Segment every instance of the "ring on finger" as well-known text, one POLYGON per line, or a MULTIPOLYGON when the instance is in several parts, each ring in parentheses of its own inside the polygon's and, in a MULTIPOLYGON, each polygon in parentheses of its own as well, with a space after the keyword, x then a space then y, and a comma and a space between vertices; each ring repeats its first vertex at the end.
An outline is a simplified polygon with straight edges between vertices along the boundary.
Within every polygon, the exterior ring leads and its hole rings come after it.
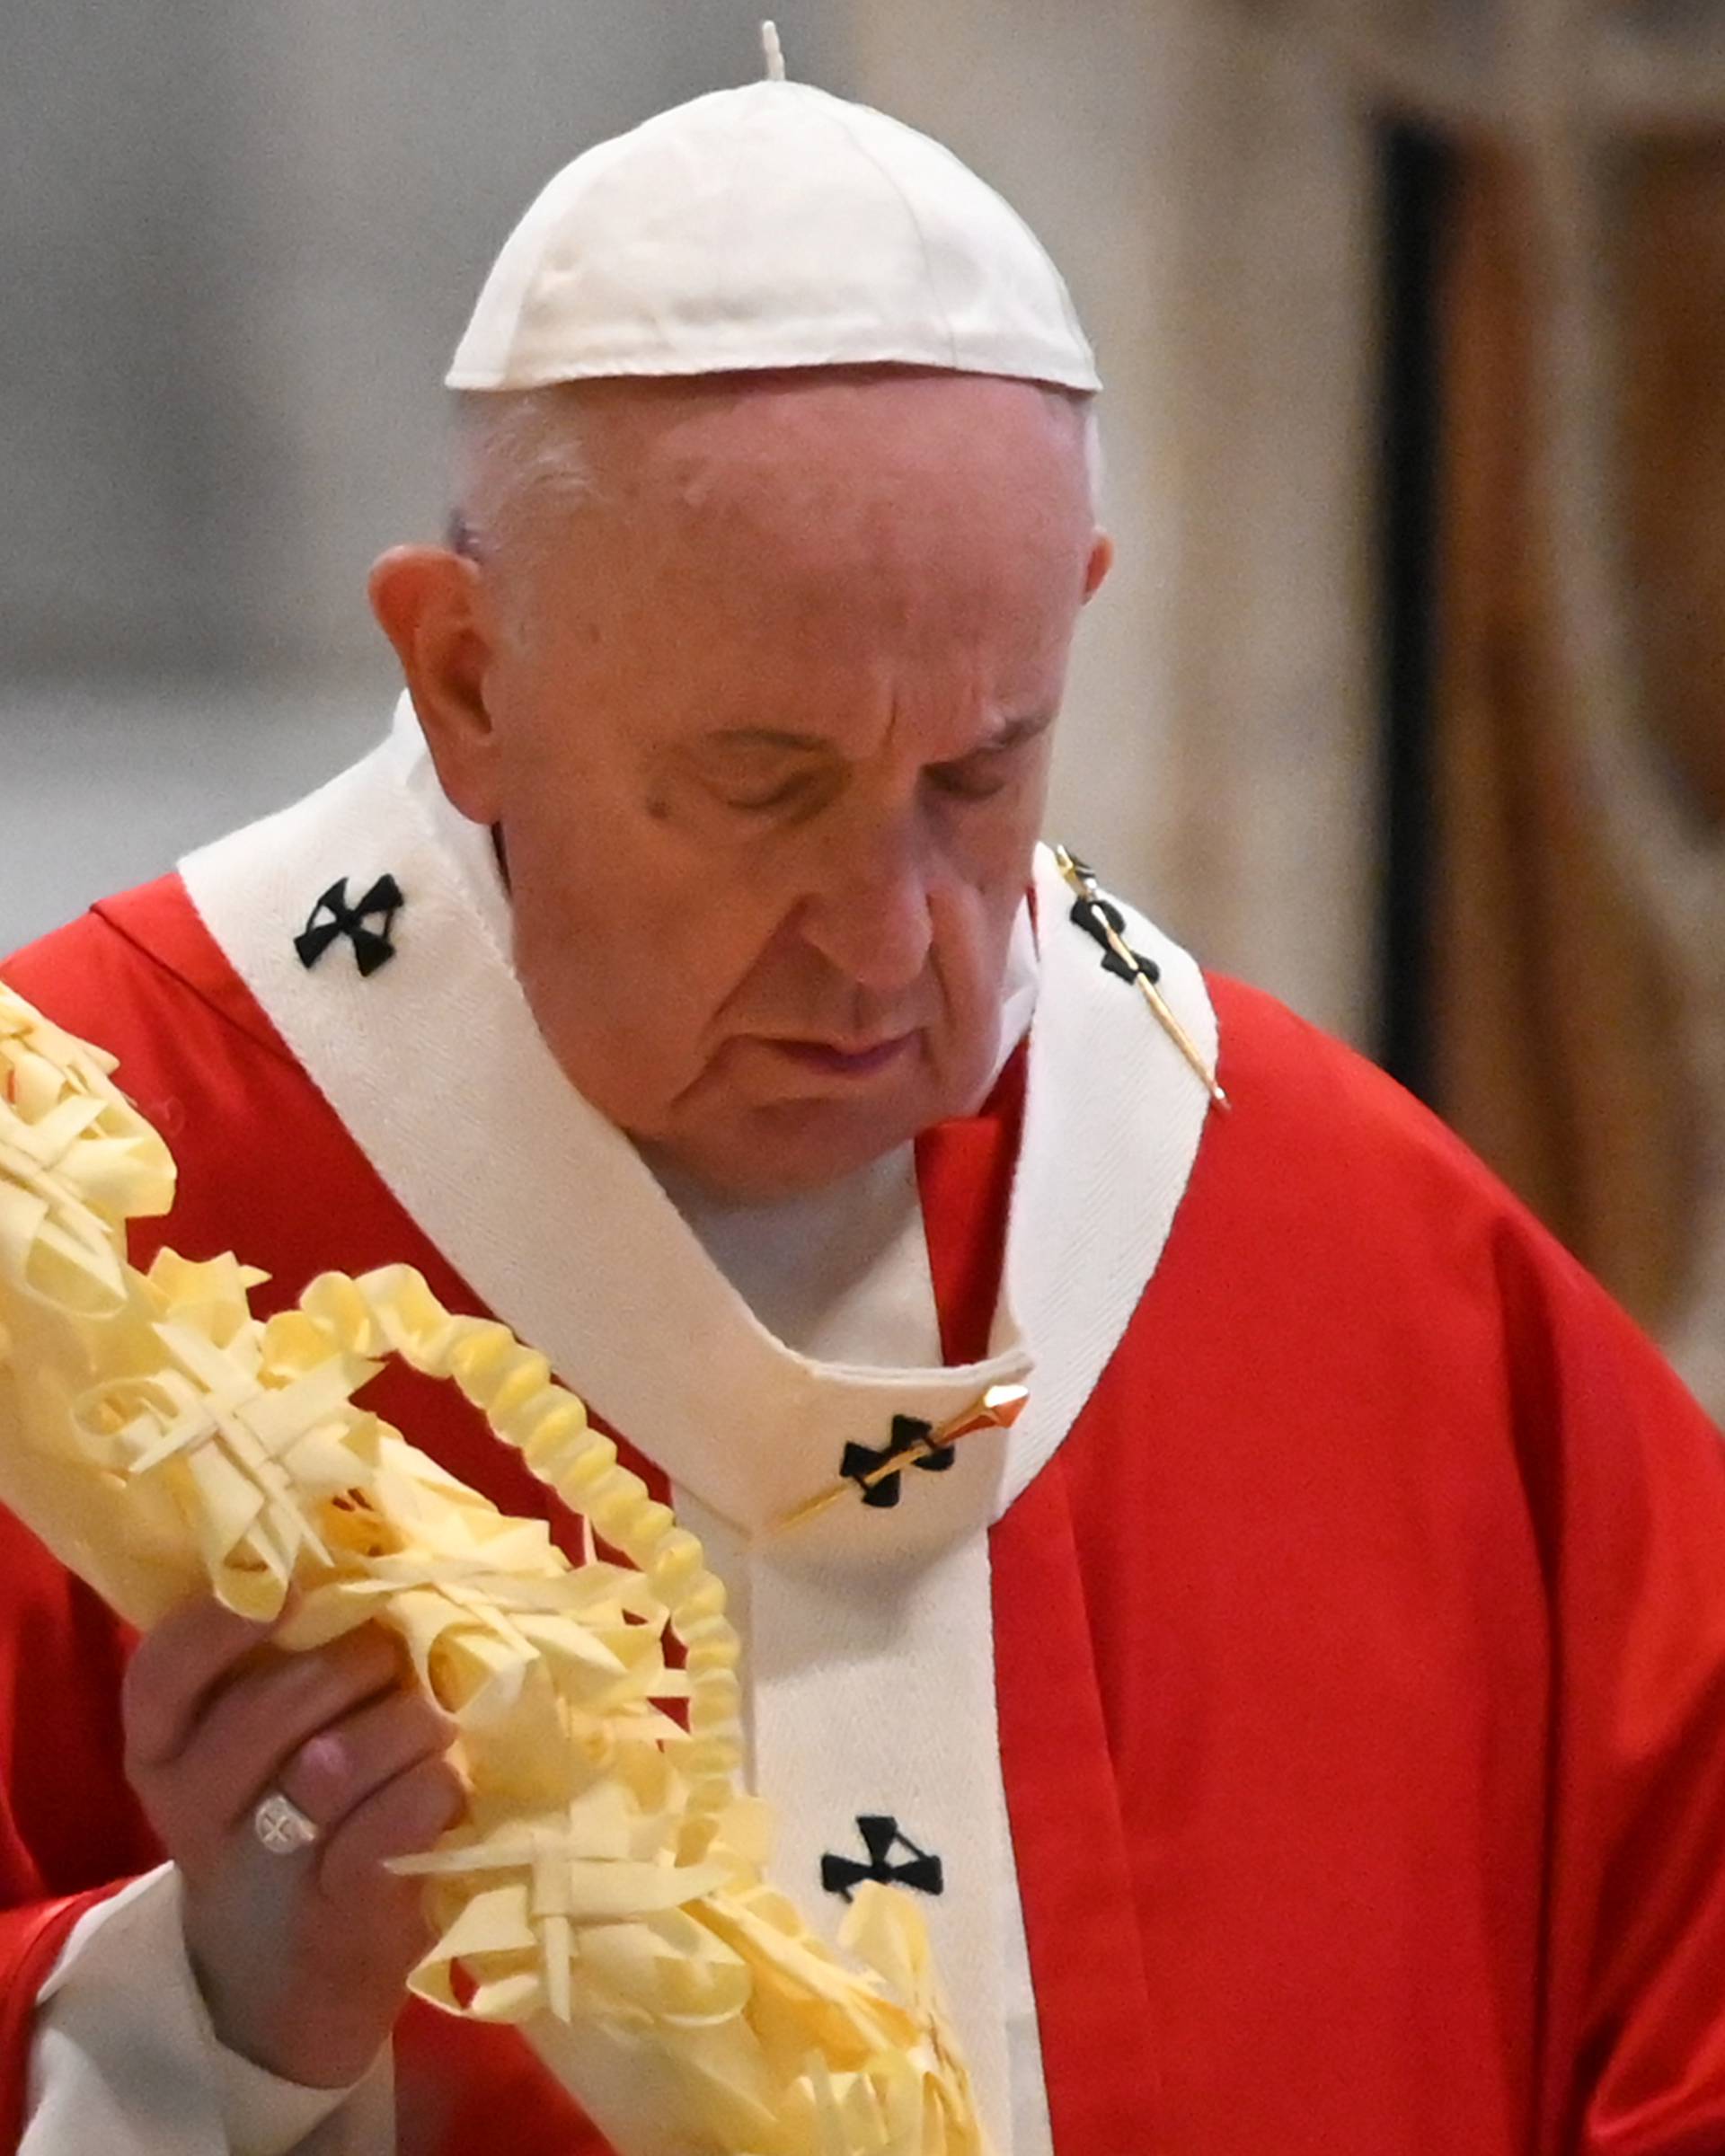
POLYGON ((290 1856, 315 1842, 320 1833, 316 1824, 280 1790, 271 1790, 260 1800, 252 1815, 252 1830, 258 1842, 272 1855, 290 1856))

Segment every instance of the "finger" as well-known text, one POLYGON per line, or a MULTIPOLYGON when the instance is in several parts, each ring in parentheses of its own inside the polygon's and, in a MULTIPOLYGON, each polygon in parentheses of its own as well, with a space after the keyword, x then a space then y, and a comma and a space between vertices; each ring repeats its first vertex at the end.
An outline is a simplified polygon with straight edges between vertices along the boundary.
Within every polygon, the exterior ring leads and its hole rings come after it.
POLYGON ((358 1895, 386 1894, 395 1899, 394 1889, 404 1885, 418 1890, 421 1882, 396 1880, 380 1869, 389 1859, 425 1851, 464 1815, 467 1800, 466 1785, 446 1754, 439 1754, 406 1768, 357 1806, 327 1839, 320 1842, 319 1882, 325 1897, 341 1902, 358 1895))
POLYGON ((369 1625, 321 1648, 291 1655, 271 1654, 231 1681, 207 1709, 194 1734, 173 1762, 171 1788, 159 1786, 155 1793, 169 1810, 193 1807, 199 1821, 226 1829, 238 1823, 277 1780, 284 1763, 308 1737, 400 1685, 402 1672, 397 1643, 381 1629, 369 1625))
POLYGON ((155 1768, 169 1763, 186 1747, 211 1696, 269 1639, 270 1626, 239 1616, 206 1593, 190 1598, 170 1611, 140 1641, 126 1670, 122 1688, 122 1710, 128 1763, 155 1768))
POLYGON ((404 1770, 445 1753, 456 1734, 456 1724, 420 1692, 396 1690, 371 1701, 339 1722, 326 1726, 302 1744, 282 1766, 276 1786, 326 1834, 339 1826, 358 1806, 404 1770))

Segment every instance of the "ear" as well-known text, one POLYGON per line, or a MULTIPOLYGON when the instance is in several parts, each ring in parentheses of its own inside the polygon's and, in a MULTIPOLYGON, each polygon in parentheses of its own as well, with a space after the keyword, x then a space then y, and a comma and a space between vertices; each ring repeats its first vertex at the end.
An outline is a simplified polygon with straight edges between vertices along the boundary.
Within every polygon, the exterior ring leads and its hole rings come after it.
POLYGON ((499 811, 494 728, 487 700, 487 681, 498 653, 496 624, 477 564, 443 547, 414 545, 393 548, 372 569, 367 589, 373 612, 397 655, 443 789, 454 805, 473 821, 495 824, 499 811))
POLYGON ((1085 604, 1095 596, 1111 569, 1115 557, 1114 543, 1110 535, 1099 528, 1094 534, 1087 565, 1083 595, 1085 604))

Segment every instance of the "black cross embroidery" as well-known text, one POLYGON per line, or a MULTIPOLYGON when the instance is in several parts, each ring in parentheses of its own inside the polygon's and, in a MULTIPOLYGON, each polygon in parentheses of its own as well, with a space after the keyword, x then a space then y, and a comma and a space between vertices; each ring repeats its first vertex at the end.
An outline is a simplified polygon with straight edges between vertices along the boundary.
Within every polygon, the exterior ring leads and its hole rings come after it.
POLYGON ((905 1886, 932 1895, 942 1895, 944 1883, 942 1860, 917 1847, 901 1831, 896 1819, 889 1816, 857 1816, 855 1823, 868 1855, 867 1863, 831 1853, 822 1853, 821 1883, 823 1889, 850 1902, 855 1886, 868 1881, 905 1886), (895 1864, 890 1860, 896 1847, 909 1851, 909 1860, 895 1864))
MULTIPOLYGON (((1070 908, 1070 919, 1101 947, 1103 970, 1129 983, 1140 974, 1153 987, 1160 981, 1160 968, 1154 960, 1136 951, 1130 951, 1131 966, 1122 959, 1108 941, 1107 927, 1124 941, 1125 915, 1107 897, 1099 893, 1095 898, 1080 895, 1070 908)), ((1082 878, 1093 875, 1086 864, 1073 857, 1073 867, 1082 878)))
POLYGON ((385 874, 379 877, 356 905, 349 905, 345 877, 331 886, 318 899, 304 929, 293 941, 302 965, 309 970, 338 938, 346 935, 352 942, 358 969, 362 977, 371 976, 395 955, 391 935, 395 916, 405 899, 393 875, 385 874), (374 916, 381 916, 380 925, 370 925, 374 916))
POLYGON ((846 1444, 841 1463, 841 1477, 857 1481, 864 1505, 881 1509, 892 1508, 899 1503, 902 1478, 899 1472, 878 1473, 891 1462, 907 1458, 907 1464, 927 1471, 942 1471, 952 1466, 955 1448, 951 1445, 929 1445, 933 1425, 919 1418, 900 1415, 893 1417, 891 1438, 887 1447, 876 1449, 854 1443, 846 1444))

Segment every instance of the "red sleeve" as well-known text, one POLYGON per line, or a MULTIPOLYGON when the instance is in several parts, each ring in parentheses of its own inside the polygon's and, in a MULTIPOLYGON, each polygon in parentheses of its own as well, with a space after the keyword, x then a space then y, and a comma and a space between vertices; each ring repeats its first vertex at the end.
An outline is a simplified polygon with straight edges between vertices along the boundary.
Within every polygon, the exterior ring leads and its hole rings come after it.
MULTIPOLYGON (((1524 1725, 1530 1784, 1540 1789, 1544 1825, 1536 1983, 1533 2147, 1543 2156, 1725 2156, 1725 1444, 1650 1341, 1446 1130, 1330 1043, 1308 1063, 1314 1084, 1344 1100, 1348 1131, 1316 1097, 1302 1101, 1303 1124, 1283 1131, 1284 1145, 1340 1160, 1349 1198, 1346 1241, 1355 1250, 1340 1307, 1369 1311, 1375 1293, 1425 1383, 1455 1399, 1491 1400, 1493 1413, 1473 1431, 1456 1426, 1454 1452, 1483 1474, 1485 1445, 1512 1445, 1543 1639, 1497 1641, 1502 1662, 1535 1645, 1546 1670, 1546 1710, 1524 1725), (1422 1219, 1435 1316, 1397 1304, 1399 1277, 1370 1218, 1406 1213, 1412 1190, 1422 1219)), ((1225 998, 1241 1028, 1265 1028, 1261 1000, 1234 988, 1225 998)))
MULTIPOLYGON (((1544 1639, 1498 1641, 1501 1660, 1536 1646, 1547 1674, 1546 1711, 1524 1726, 1530 1780, 1541 1791, 1544 1825, 1538 1946, 1534 2147, 1541 2156, 1721 2156, 1725 2150, 1725 1444, 1658 1351, 1581 1268, 1424 1112, 1390 1095, 1388 1082, 1326 1046, 1317 1080, 1348 1094, 1354 1127, 1379 1138, 1382 1163, 1349 1159, 1349 1241, 1371 1254, 1341 1307, 1368 1309, 1374 1286, 1393 1304, 1395 1280, 1364 1216, 1372 1205, 1386 1215, 1420 1184, 1427 1241, 1466 1276, 1432 1299, 1454 1321, 1447 1352, 1466 1358, 1468 1383, 1485 1379, 1497 1412, 1480 1431, 1455 1433, 1462 1458, 1476 1455, 1481 1436, 1512 1446, 1544 1639)), ((1455 1390, 1456 1372, 1438 1379, 1439 1342, 1413 1355, 1430 1383, 1455 1390)), ((1305 1102, 1308 1151, 1325 1148, 1324 1109, 1305 1102)), ((1390 1310, 1412 1343, 1422 1320, 1390 1310)))
POLYGON ((1555 1710, 1548 1745, 1552 1800, 1546 1895, 1550 1963, 1544 2010, 1542 2144, 1570 2156, 1714 2156, 1725 2148, 1725 1445, 1623 1315, 1577 1268, 1513 1233, 1504 1237, 1499 1269, 1510 1336, 1520 1454, 1552 1613, 1555 1710))
POLYGON ((0 2148, 13 2149, 22 2131, 34 2006, 38 1992, 78 1916, 128 1878, 159 1863, 161 1853, 123 1775, 118 1702, 119 1678, 130 1637, 88 1588, 67 1573, 10 1515, 0 1511, 0 2148))
POLYGON ((29 2066, 36 1999, 78 1919, 125 1884, 118 1881, 111 1886, 0 1913, 0 2147, 15 2152, 25 2125, 29 2066))

